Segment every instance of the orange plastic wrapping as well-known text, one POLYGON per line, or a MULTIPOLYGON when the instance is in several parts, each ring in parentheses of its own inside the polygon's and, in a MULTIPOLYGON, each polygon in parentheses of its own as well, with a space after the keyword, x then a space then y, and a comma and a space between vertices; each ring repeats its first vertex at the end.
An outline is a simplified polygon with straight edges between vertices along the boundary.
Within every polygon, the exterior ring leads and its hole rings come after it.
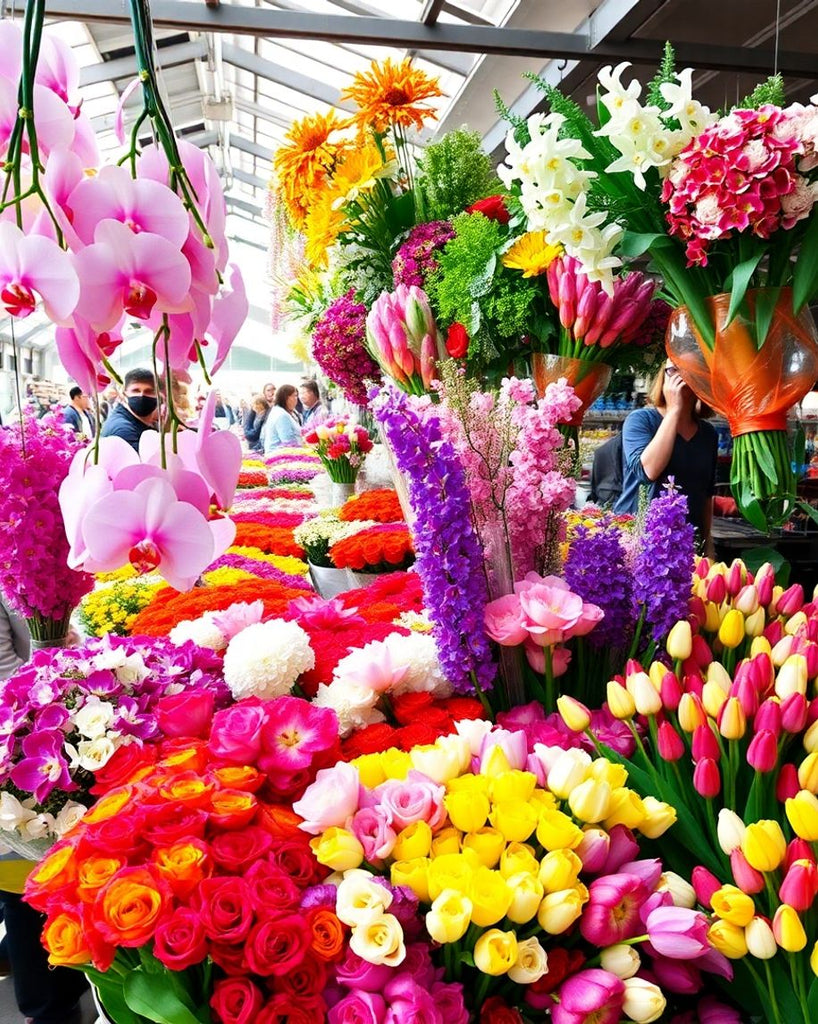
POLYGON ((679 307, 672 314, 666 334, 666 349, 685 381, 699 398, 727 419, 733 437, 757 431, 786 430, 788 410, 809 392, 818 378, 818 336, 811 316, 806 309, 797 318, 792 311, 792 296, 790 290, 782 290, 766 338, 759 349, 755 340, 755 314, 757 293, 749 291, 740 311, 730 323, 726 323, 730 300, 729 292, 706 299, 717 337, 712 351, 700 336, 686 306, 679 307))
POLYGON ((543 398, 548 384, 557 382, 563 376, 574 389, 575 393, 582 403, 569 422, 569 426, 576 427, 581 425, 584 415, 591 404, 603 393, 611 378, 612 367, 604 363, 545 353, 532 353, 532 374, 539 397, 543 398))

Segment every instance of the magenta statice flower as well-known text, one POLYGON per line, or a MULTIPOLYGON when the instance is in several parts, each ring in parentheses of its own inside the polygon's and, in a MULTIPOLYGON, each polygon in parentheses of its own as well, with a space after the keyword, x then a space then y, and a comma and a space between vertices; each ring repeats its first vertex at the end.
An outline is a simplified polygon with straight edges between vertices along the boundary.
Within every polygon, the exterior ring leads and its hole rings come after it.
POLYGON ((312 592, 312 588, 304 577, 284 572, 268 562, 232 553, 225 553, 209 566, 208 572, 223 567, 229 567, 238 569, 248 572, 261 579, 276 581, 289 588, 312 592))
POLYGON ((67 568, 69 548, 58 500, 59 487, 66 476, 75 454, 83 445, 51 414, 39 420, 27 409, 21 422, 0 431, 0 588, 13 611, 29 620, 32 635, 47 638, 66 633, 68 617, 84 595, 93 589, 94 580, 91 575, 67 568))
POLYGON ((367 306, 354 300, 354 291, 351 289, 327 308, 316 324, 313 332, 312 351, 313 357, 327 376, 342 389, 347 399, 355 405, 367 405, 367 381, 377 383, 382 379, 380 370, 365 348, 365 338, 367 306))
POLYGON ((633 596, 633 581, 621 539, 621 532, 611 517, 606 516, 592 528, 581 525, 577 527, 564 564, 563 575, 571 590, 580 595, 584 601, 595 604, 604 611, 604 617, 587 636, 588 645, 599 650, 624 648, 633 632, 636 618, 633 596))
POLYGON ((440 265, 435 255, 455 236, 455 231, 449 221, 432 221, 416 225, 410 232, 405 242, 400 246, 392 263, 393 277, 395 287, 401 284, 425 288, 428 278, 440 265))

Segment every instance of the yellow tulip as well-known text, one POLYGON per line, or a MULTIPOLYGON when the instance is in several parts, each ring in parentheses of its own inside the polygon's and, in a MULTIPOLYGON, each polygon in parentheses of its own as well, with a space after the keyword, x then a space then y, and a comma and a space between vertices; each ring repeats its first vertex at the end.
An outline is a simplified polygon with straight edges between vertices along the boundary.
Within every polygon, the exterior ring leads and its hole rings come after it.
POLYGON ((580 828, 563 812, 555 810, 546 810, 542 812, 536 832, 537 839, 546 850, 567 849, 574 849, 581 843, 583 834, 580 828))
POLYGON ((738 609, 732 608, 727 613, 722 621, 718 631, 718 638, 725 648, 732 649, 738 647, 745 637, 744 616, 738 609))
POLYGON ((563 934, 581 915, 587 897, 578 887, 547 894, 543 899, 537 913, 537 920, 543 930, 552 935, 563 934))
POLYGON ((426 917, 426 928, 431 938, 440 944, 457 942, 466 932, 471 921, 472 904, 468 896, 456 890, 446 889, 434 900, 426 917))
POLYGON ((444 796, 444 805, 453 826, 463 832, 475 832, 484 826, 490 810, 489 798, 485 795, 464 790, 449 793, 444 796))
POLYGON ((813 751, 806 756, 799 766, 798 771, 798 778, 799 784, 803 790, 807 790, 813 794, 818 794, 818 751, 813 751))
POLYGON ((396 861, 391 864, 390 871, 390 879, 391 885, 408 887, 417 897, 420 902, 429 903, 430 897, 428 879, 429 868, 431 863, 429 859, 421 857, 403 861, 396 861))
POLYGON ((722 708, 728 699, 727 694, 721 687, 719 683, 713 680, 709 680, 704 683, 701 698, 702 705, 707 715, 714 719, 717 719, 722 708))
POLYGON ((507 842, 524 842, 530 837, 537 827, 539 816, 537 809, 530 804, 513 801, 509 801, 495 804, 489 816, 492 825, 501 832, 507 842))
POLYGON ((551 893, 575 887, 577 881, 582 868, 582 862, 578 855, 571 850, 559 849, 547 853, 539 864, 538 877, 546 893, 551 893))
POLYGON ((568 803, 573 815, 582 822, 591 824, 599 822, 607 817, 611 803, 611 786, 606 782, 600 782, 594 779, 588 779, 573 790, 569 796, 568 803))
POLYGON ((475 860, 458 852, 457 854, 446 854, 434 857, 429 864, 428 873, 429 899, 434 900, 446 889, 453 889, 467 894, 476 868, 475 860))
POLYGON ((747 719, 738 697, 728 697, 722 708, 719 723, 719 731, 726 740, 737 740, 743 737, 747 728, 747 719))
POLYGON ((788 820, 793 830, 798 837, 809 842, 818 841, 818 796, 806 790, 801 790, 794 797, 785 799, 785 812, 788 820))
POLYGON ((387 779, 404 780, 407 776, 412 767, 412 763, 409 753, 393 747, 381 752, 380 757, 383 770, 387 779))
POLYGON ((487 927, 495 924, 505 916, 513 900, 513 893, 508 883, 499 872, 481 866, 472 873, 468 894, 473 906, 471 917, 473 922, 481 927, 487 927))
POLYGON ((735 885, 724 885, 711 896, 711 904, 714 914, 720 919, 741 927, 746 927, 755 916, 755 905, 753 899, 735 885))
POLYGON ((626 768, 622 765, 612 763, 601 757, 594 760, 591 764, 588 770, 589 777, 608 784, 613 790, 626 786, 628 779, 628 773, 626 768))
POLYGON ((774 871, 784 859, 786 852, 786 840, 778 822, 774 820, 764 820, 748 825, 743 837, 741 845, 741 850, 751 867, 762 872, 774 871))
POLYGON ((787 952, 798 952, 805 948, 807 941, 807 936, 802 922, 796 910, 787 904, 781 904, 776 910, 772 924, 773 934, 779 946, 787 952))
POLYGON ((693 693, 684 693, 681 698, 677 713, 680 727, 688 734, 692 734, 699 725, 705 724, 706 720, 706 715, 700 702, 693 693))
POLYGON ((620 787, 612 791, 608 814, 604 822, 604 826, 608 831, 616 825, 622 825, 631 829, 640 828, 646 816, 644 802, 636 792, 626 787, 620 787))
POLYGON ((817 941, 813 947, 812 952, 810 956, 810 966, 812 971, 814 975, 818 976, 818 943, 817 941))
POLYGON ((490 780, 484 775, 476 775, 469 773, 448 780, 446 785, 447 793, 466 792, 477 795, 478 794, 488 796, 490 780))
POLYGON ((512 894, 512 900, 507 912, 508 919, 516 924, 524 924, 533 919, 536 915, 545 893, 542 882, 533 874, 526 872, 520 872, 511 876, 507 880, 508 887, 512 894))
POLYGON ((495 928, 491 928, 482 934, 476 942, 473 953, 475 965, 482 973, 493 976, 500 976, 505 974, 516 964, 518 953, 518 944, 515 932, 511 931, 505 932, 495 928))
POLYGON ((566 694, 564 694, 557 699, 557 709, 567 727, 574 732, 583 732, 589 727, 591 719, 590 713, 587 707, 579 701, 566 694))
POLYGON ((613 679, 607 683, 606 692, 606 698, 609 710, 614 717, 623 721, 630 720, 636 712, 636 706, 633 698, 626 688, 613 679))
POLYGON ((437 858, 447 854, 456 854, 460 852, 462 844, 462 833, 456 828, 452 827, 448 827, 434 834, 431 845, 431 854, 433 858, 437 858))
POLYGON ((516 770, 512 770, 490 780, 489 795, 492 803, 497 804, 508 802, 528 803, 537 785, 537 777, 531 772, 516 770))
POLYGON ((428 857, 431 849, 432 839, 432 830, 426 821, 419 820, 405 827, 398 835, 391 856, 397 861, 410 860, 428 857))
POLYGON ((351 762, 358 771, 362 785, 368 789, 373 789, 385 781, 387 777, 384 771, 380 753, 374 753, 360 756, 356 758, 351 762))
POLYGON ((475 854, 480 865, 493 868, 498 864, 503 851, 506 846, 506 841, 502 832, 495 828, 485 827, 476 832, 463 835, 463 851, 470 851, 475 854))
POLYGON ((509 843, 501 854, 499 869, 502 875, 507 878, 520 873, 532 873, 536 875, 539 870, 539 863, 534 855, 534 848, 528 844, 516 843, 509 843))
POLYGON ((744 622, 746 636, 753 638, 760 638, 766 625, 766 615, 764 607, 760 607, 746 617, 744 622))
POLYGON ((673 806, 648 795, 641 801, 644 817, 637 827, 646 838, 655 839, 664 834, 677 820, 677 812, 673 806))
POLYGON ((310 846, 318 862, 328 867, 334 871, 344 871, 359 867, 364 859, 364 850, 362 845, 353 833, 341 828, 330 827, 321 835, 310 841, 310 846))
POLYGON ((748 951, 744 928, 738 926, 723 920, 718 920, 710 926, 708 933, 708 939, 711 945, 729 959, 739 959, 746 955, 748 951))
POLYGON ((794 654, 788 656, 777 672, 775 683, 775 693, 782 701, 795 692, 806 696, 808 685, 808 668, 805 656, 801 654, 794 654))

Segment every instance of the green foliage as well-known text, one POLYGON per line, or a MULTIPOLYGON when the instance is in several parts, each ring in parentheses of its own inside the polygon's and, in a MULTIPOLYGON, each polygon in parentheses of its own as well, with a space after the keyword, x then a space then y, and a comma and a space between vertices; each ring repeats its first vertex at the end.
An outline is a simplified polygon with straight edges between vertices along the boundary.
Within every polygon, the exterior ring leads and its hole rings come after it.
POLYGON ((649 84, 647 92, 647 102, 658 107, 662 110, 668 109, 670 105, 663 97, 661 91, 661 85, 675 82, 675 52, 670 42, 665 42, 662 60, 655 76, 649 84))
POLYGON ((754 90, 732 109, 757 109, 763 105, 768 104, 783 106, 786 102, 783 78, 779 73, 768 77, 764 82, 756 86, 754 90))
POLYGON ((452 222, 456 234, 439 254, 439 268, 431 278, 428 289, 442 325, 460 322, 465 326, 471 340, 469 358, 481 364, 487 364, 509 346, 503 342, 517 342, 531 329, 533 305, 540 294, 538 283, 502 266, 500 254, 507 241, 504 226, 481 215, 460 214, 452 222))
POLYGON ((426 217, 430 220, 444 220, 459 213, 478 200, 502 191, 502 186, 493 169, 490 159, 481 149, 479 132, 461 128, 447 133, 438 141, 427 146, 418 162, 418 188, 424 196, 426 217))
POLYGON ((495 89, 493 93, 496 111, 501 118, 509 122, 514 131, 514 137, 518 144, 523 145, 529 141, 529 134, 526 120, 512 111, 503 101, 498 90, 495 89))

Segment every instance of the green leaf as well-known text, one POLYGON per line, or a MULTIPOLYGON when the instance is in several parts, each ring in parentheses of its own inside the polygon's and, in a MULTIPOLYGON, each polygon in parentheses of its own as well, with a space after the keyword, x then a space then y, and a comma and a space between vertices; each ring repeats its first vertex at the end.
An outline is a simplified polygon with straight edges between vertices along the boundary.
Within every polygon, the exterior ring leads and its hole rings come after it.
POLYGON ((148 974, 140 968, 129 974, 125 979, 123 987, 126 1003, 130 1009, 157 1024, 204 1024, 192 1011, 192 1001, 187 1004, 174 991, 175 987, 168 975, 148 974))
POLYGON ((768 526, 767 519, 757 499, 753 493, 749 481, 735 481, 732 485, 733 494, 742 515, 748 522, 762 533, 766 533, 768 526))
POLYGON ((764 343, 771 323, 774 317, 780 294, 780 286, 768 289, 761 289, 756 294, 755 320, 756 324, 756 341, 759 350, 764 343))
POLYGON ((808 992, 807 1001, 807 1006, 810 1020, 814 1021, 818 1019, 818 979, 813 979, 808 992))
POLYGON ((731 297, 727 315, 727 325, 729 325, 735 317, 739 307, 743 300, 753 275, 766 250, 761 248, 757 253, 735 266, 728 280, 728 286, 731 292, 731 297))
POLYGON ((791 566, 787 559, 778 550, 763 546, 741 550, 739 556, 749 570, 756 574, 761 566, 766 562, 770 563, 775 571, 776 583, 784 587, 788 585, 791 566))
POLYGON ((809 224, 803 239, 793 275, 793 310, 797 315, 818 291, 818 213, 814 209, 809 220, 809 224))
POLYGON ((141 1018, 130 1009, 126 1003, 123 991, 121 976, 113 974, 104 973, 83 965, 82 970, 97 990, 97 996, 108 1017, 120 1024, 143 1024, 141 1018))
POLYGON ((639 257, 650 250, 673 247, 673 240, 667 235, 663 233, 637 233, 626 231, 619 248, 620 253, 627 257, 639 257))
POLYGON ((467 323, 465 325, 470 338, 469 355, 473 355, 471 349, 480 329, 482 317, 479 303, 475 300, 471 305, 470 312, 467 323))
POLYGON ((475 963, 473 955, 469 951, 465 951, 460 954, 460 962, 465 965, 469 967, 475 967, 475 963))

